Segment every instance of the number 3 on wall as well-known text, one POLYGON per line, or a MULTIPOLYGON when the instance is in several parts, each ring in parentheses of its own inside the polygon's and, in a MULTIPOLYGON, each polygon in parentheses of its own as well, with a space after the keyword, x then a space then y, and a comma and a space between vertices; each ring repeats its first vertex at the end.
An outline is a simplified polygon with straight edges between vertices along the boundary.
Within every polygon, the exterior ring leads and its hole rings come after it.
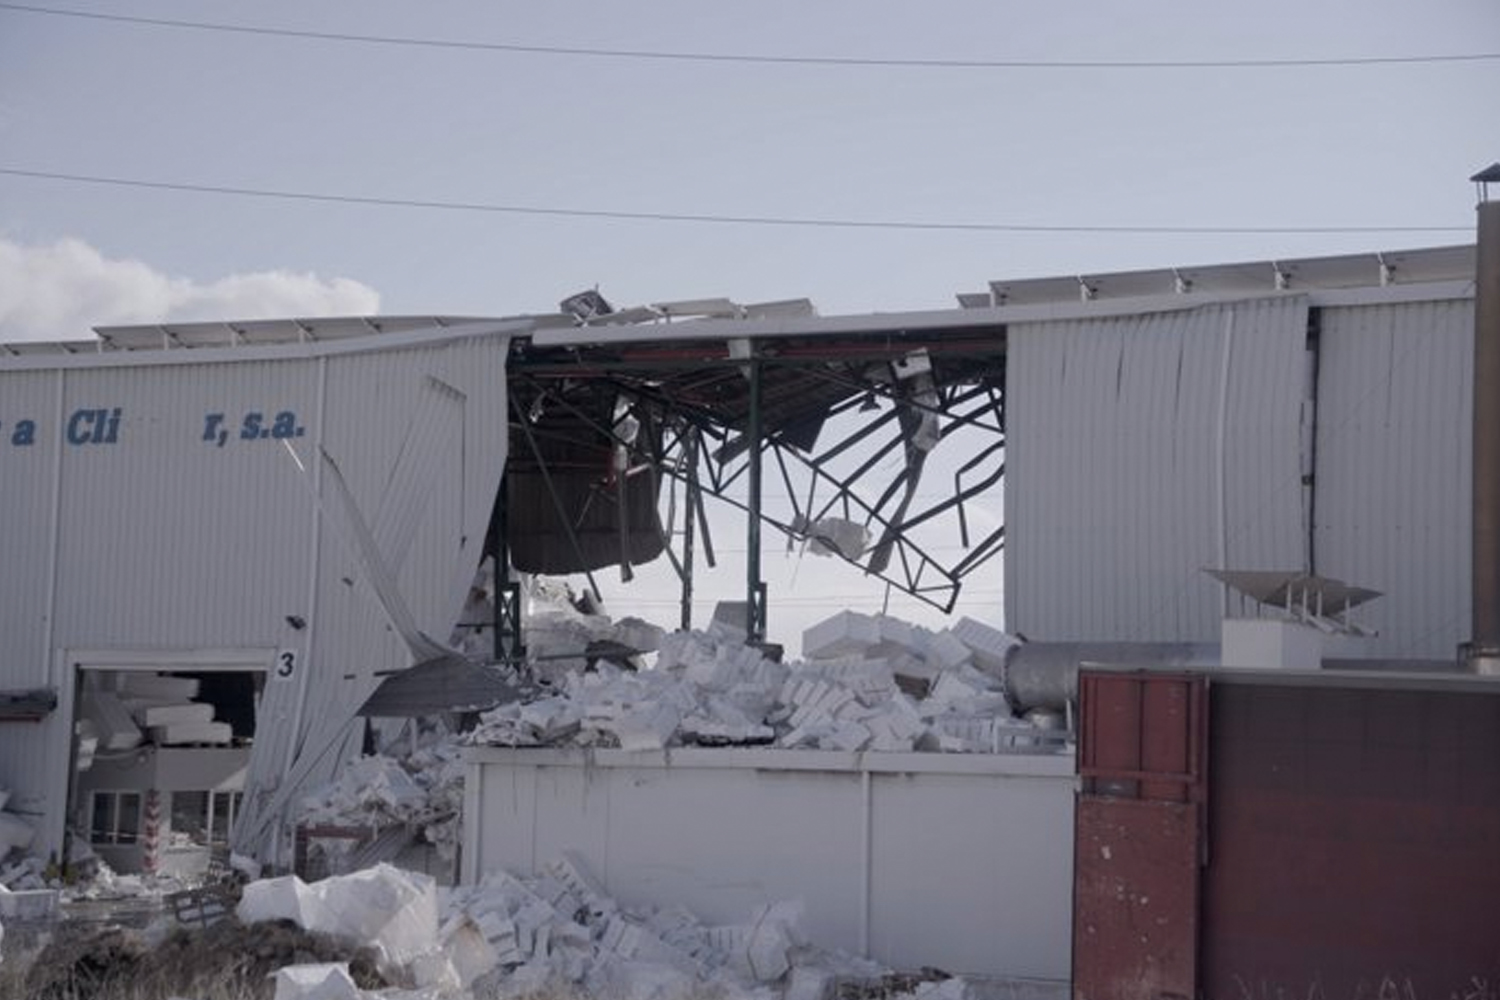
POLYGON ((276 657, 273 673, 277 679, 289 679, 294 676, 298 665, 296 650, 280 650, 276 657))

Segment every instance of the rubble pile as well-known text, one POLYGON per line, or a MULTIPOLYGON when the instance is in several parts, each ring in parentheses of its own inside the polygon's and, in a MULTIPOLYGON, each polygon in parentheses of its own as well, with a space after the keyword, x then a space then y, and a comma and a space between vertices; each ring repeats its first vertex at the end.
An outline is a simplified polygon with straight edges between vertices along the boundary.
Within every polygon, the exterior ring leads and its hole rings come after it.
POLYGON ((333 781, 303 797, 297 819, 301 824, 378 829, 400 824, 419 831, 424 840, 436 846, 440 858, 450 861, 455 857, 461 835, 464 770, 460 746, 446 730, 434 730, 424 735, 424 743, 409 753, 392 757, 395 747, 386 747, 387 753, 366 756, 342 768, 333 781))
POLYGON ((246 925, 226 919, 203 930, 130 929, 87 922, 61 924, 23 967, 8 964, 0 976, 0 993, 35 1000, 72 1000, 88 996, 104 1000, 153 1000, 157 998, 274 1000, 278 970, 307 968, 312 963, 333 962, 353 984, 366 990, 384 989, 390 983, 375 970, 376 958, 371 949, 301 929, 283 921, 246 925))
MULTIPOLYGON (((862 994, 861 984, 885 997, 965 997, 967 984, 961 979, 902 983, 911 989, 889 990, 890 974, 874 962, 810 946, 799 933, 799 906, 785 902, 763 906, 738 925, 707 925, 683 908, 625 908, 608 895, 575 857, 563 856, 529 879, 501 872, 440 897, 430 878, 385 865, 308 885, 292 876, 248 884, 236 915, 245 926, 286 920, 307 932, 368 945, 380 976, 423 998, 482 997, 504 1000, 542 995, 604 997, 614 1000, 668 1000, 699 996, 769 1000, 821 1000, 862 994)), ((324 962, 285 967, 277 975, 277 997, 373 997, 354 986, 345 964, 324 962)))
POLYGON ((35 838, 35 830, 33 824, 25 818, 7 808, 9 804, 9 791, 0 788, 0 888, 11 890, 39 889, 45 887, 44 862, 25 853, 35 838))
POLYGON ((705 631, 678 632, 660 637, 654 670, 633 671, 600 659, 587 670, 577 667, 553 679, 554 693, 528 702, 505 705, 484 714, 469 743, 508 746, 608 746, 631 750, 656 750, 679 745, 753 745, 857 751, 1001 752, 1032 747, 1042 741, 1037 728, 1013 717, 1003 689, 1005 656, 1015 641, 999 631, 965 617, 956 627, 935 632, 891 617, 845 611, 809 629, 803 637, 804 661, 779 664, 720 622, 705 631))

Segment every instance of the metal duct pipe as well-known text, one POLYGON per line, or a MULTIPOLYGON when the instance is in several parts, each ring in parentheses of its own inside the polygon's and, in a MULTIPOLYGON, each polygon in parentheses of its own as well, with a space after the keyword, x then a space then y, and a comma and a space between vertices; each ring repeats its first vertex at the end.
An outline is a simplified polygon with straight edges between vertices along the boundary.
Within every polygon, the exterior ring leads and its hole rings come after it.
POLYGON ((1035 708, 1062 708, 1077 700, 1077 676, 1080 665, 1087 663, 1149 667, 1215 667, 1221 663, 1221 646, 1217 643, 1084 642, 1027 642, 1012 648, 1006 662, 1006 692, 1016 710, 1025 711, 1035 708))
MULTIPOLYGON (((1482 201, 1478 206, 1475 311, 1472 471, 1472 633, 1465 655, 1467 668, 1477 673, 1500 674, 1500 201, 1482 201)), ((1500 180, 1500 163, 1475 177, 1476 181, 1500 180)))

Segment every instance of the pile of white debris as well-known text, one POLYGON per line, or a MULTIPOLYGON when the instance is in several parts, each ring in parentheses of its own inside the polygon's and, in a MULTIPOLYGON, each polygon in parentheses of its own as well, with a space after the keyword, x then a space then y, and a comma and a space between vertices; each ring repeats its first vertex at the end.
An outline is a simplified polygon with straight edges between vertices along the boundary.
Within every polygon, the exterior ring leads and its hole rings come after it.
MULTIPOLYGON (((436 848, 439 859, 451 864, 456 855, 461 836, 464 778, 462 749, 455 735, 440 725, 417 728, 416 720, 409 722, 414 734, 408 744, 404 734, 375 754, 365 756, 340 769, 333 781, 302 798, 296 820, 302 825, 378 829, 404 825, 436 848)), ((331 871, 341 868, 337 858, 328 863, 331 871)))
MULTIPOLYGON (((761 907, 740 925, 706 926, 683 908, 626 908, 608 896, 576 858, 563 856, 530 879, 497 872, 476 885, 444 892, 427 876, 383 865, 309 884, 289 875, 247 884, 235 915, 245 924, 288 919, 301 927, 374 948, 383 975, 416 988, 402 996, 519 998, 553 991, 619 1000, 665 1000, 695 996, 768 1000, 828 1000, 842 985, 881 983, 885 970, 867 960, 810 946, 798 932, 799 907, 787 902, 761 907)), ((346 962, 289 966, 277 972, 277 1000, 360 1000, 386 995, 363 992, 355 986, 346 962)), ((908 992, 884 991, 881 996, 957 1000, 967 995, 968 984, 960 979, 934 977, 908 992)))
MULTIPOLYGON (((968 618, 936 632, 889 616, 844 611, 806 630, 801 661, 779 663, 731 627, 716 623, 706 630, 669 633, 634 618, 617 621, 556 606, 528 618, 529 667, 546 681, 536 697, 484 712, 475 728, 460 737, 438 722, 409 720, 376 741, 379 751, 343 767, 332 782, 303 796, 296 821, 303 826, 382 830, 404 825, 450 865, 461 839, 464 776, 463 745, 609 747, 647 751, 676 746, 766 746, 850 751, 1028 753, 1061 750, 1060 733, 1014 717, 1004 692, 1005 660, 1016 641, 1000 631, 968 618)), ((317 842, 326 871, 346 871, 359 861, 350 842, 317 842)))
POLYGON ((1014 716, 1004 691, 1005 656, 1017 642, 1003 632, 966 617, 951 628, 934 631, 891 617, 844 611, 807 630, 803 638, 804 660, 784 664, 744 641, 742 634, 717 622, 706 631, 677 632, 660 637, 653 670, 636 670, 604 658, 552 678, 554 694, 488 711, 467 739, 474 744, 508 746, 608 746, 631 750, 655 750, 682 745, 762 745, 854 751, 1025 752, 1050 744, 1050 734, 1014 716))
POLYGON ((9 808, 10 793, 0 788, 0 890, 31 890, 47 888, 49 874, 46 870, 46 863, 28 852, 35 838, 35 828, 28 819, 9 808))

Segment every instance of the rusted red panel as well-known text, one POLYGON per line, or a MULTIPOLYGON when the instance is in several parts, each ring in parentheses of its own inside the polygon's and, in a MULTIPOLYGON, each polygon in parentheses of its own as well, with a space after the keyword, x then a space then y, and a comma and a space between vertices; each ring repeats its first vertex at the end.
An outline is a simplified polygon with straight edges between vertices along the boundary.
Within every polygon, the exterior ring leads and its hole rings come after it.
POLYGON ((1197 862, 1200 819, 1196 808, 1188 804, 1087 796, 1081 796, 1076 814, 1073 993, 1075 1000, 1161 1000, 1196 997, 1199 869, 1197 862))
POLYGON ((1079 769, 1083 777, 1076 815, 1073 990, 1076 1000, 1164 1000, 1197 996, 1198 902, 1206 784, 1206 681, 1200 676, 1139 671, 1100 671, 1081 672, 1079 769))
POLYGON ((1226 684, 1214 687, 1209 855, 1202 895, 1202 987, 1207 997, 1459 998, 1500 996, 1500 693, 1226 684))
POLYGON ((1132 774, 1141 770, 1141 681, 1136 674, 1093 674, 1085 672, 1080 676, 1080 699, 1082 723, 1079 757, 1085 778, 1085 791, 1134 798, 1140 793, 1138 779, 1118 776, 1132 774), (1096 777, 1093 772, 1116 772, 1096 777))
MULTIPOLYGON (((1162 774, 1189 774, 1194 768, 1196 736, 1192 681, 1173 678, 1154 678, 1153 682, 1144 684, 1142 692, 1142 726, 1141 771, 1162 774)), ((1181 781, 1143 781, 1142 796, 1149 799, 1185 802, 1191 799, 1192 787, 1181 781)))
POLYGON ((1081 740, 1078 754, 1084 793, 1179 802, 1202 801, 1205 776, 1206 681, 1202 676, 1148 672, 1083 671, 1080 677, 1081 740))

